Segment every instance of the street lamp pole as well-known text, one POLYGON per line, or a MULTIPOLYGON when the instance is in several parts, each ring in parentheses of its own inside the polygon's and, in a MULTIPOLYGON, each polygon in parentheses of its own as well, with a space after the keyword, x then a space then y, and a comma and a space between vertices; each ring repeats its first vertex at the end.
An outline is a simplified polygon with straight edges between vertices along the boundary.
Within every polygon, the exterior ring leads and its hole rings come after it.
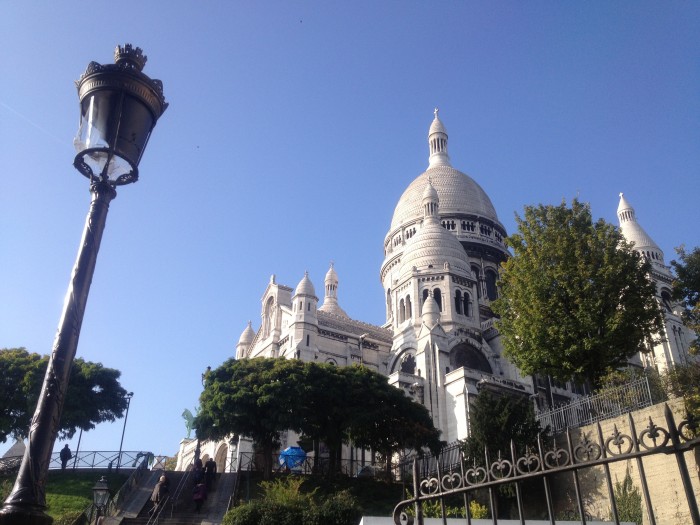
POLYGON ((115 64, 105 66, 92 61, 77 83, 81 112, 80 126, 75 142, 77 154, 73 163, 77 170, 90 179, 91 202, 76 260, 36 409, 29 427, 28 442, 13 489, 0 510, 0 525, 50 525, 53 519, 45 513, 45 484, 52 452, 58 430, 73 360, 76 353, 81 326, 110 202, 116 197, 116 186, 134 182, 138 179, 138 165, 153 127, 167 106, 160 81, 151 79, 141 72, 147 59, 140 48, 128 44, 115 50, 115 64))
POLYGON ((121 462, 121 458, 123 443, 125 432, 126 425, 128 417, 130 402, 133 396, 133 392, 129 392, 124 396, 127 403, 125 416, 121 438, 117 463, 116 470, 118 473, 120 468, 121 462))

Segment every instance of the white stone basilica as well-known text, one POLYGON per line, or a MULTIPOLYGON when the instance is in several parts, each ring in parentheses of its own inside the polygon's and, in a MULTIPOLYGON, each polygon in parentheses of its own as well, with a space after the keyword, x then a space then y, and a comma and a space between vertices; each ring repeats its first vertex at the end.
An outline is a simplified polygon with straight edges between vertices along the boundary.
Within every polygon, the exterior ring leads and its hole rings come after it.
MULTIPOLYGON (((307 273, 294 289, 278 283, 273 274, 262 297, 261 326, 256 331, 249 321, 236 346, 236 358, 267 357, 291 358, 339 365, 361 364, 388 376, 389 383, 401 388, 427 407, 444 441, 451 442, 469 436, 469 399, 485 388, 504 393, 531 396, 540 407, 563 403, 576 395, 575 385, 555 384, 547 378, 524 376, 502 355, 503 349, 489 304, 496 296, 499 264, 509 256, 503 240, 507 235, 487 194, 472 178, 452 167, 448 154, 448 135, 436 111, 428 134, 429 168, 411 182, 399 200, 384 242, 384 259, 379 273, 386 303, 386 322, 382 327, 351 319, 339 304, 339 278, 332 264, 325 277, 322 305, 307 273)), ((692 338, 678 316, 679 308, 670 299, 671 275, 659 248, 637 223, 632 208, 622 196, 618 212, 622 232, 653 264, 653 277, 658 284, 658 300, 664 308, 668 338, 638 363, 660 369, 688 360, 688 342, 692 338)), ((203 456, 214 456, 218 462, 229 455, 227 442, 203 444, 203 456)), ((178 466, 191 462, 195 442, 188 440, 182 442, 178 466)), ((250 450, 250 443, 239 442, 237 451, 250 450)), ((358 451, 345 450, 348 456, 358 457, 358 451)), ((291 434, 288 445, 295 445, 291 434)))

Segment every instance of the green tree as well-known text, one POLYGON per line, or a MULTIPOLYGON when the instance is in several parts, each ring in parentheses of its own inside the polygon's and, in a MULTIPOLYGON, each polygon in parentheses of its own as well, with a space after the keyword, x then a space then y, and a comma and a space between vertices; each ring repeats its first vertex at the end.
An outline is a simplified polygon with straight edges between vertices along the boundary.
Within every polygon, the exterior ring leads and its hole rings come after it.
POLYGON ((542 434, 543 430, 535 417, 533 402, 526 397, 521 396, 497 395, 487 390, 482 390, 470 405, 470 436, 462 442, 462 447, 468 462, 476 461, 480 462, 484 456, 484 450, 489 449, 490 457, 494 459, 499 452, 505 457, 510 457, 511 440, 515 445, 517 454, 524 454, 526 447, 536 448, 538 435, 542 434))
MULTIPOLYGON (((476 397, 470 406, 470 436, 461 443, 467 465, 477 464, 487 468, 485 451, 489 452, 489 462, 495 462, 500 457, 511 458, 511 442, 514 446, 517 456, 525 455, 526 449, 536 450, 538 436, 546 433, 535 418, 534 405, 529 398, 521 396, 497 395, 488 390, 482 390, 476 397)), ((514 487, 510 484, 500 486, 496 494, 496 506, 493 510, 497 516, 507 518, 515 496, 514 487)))
POLYGON ((680 261, 673 260, 671 264, 676 274, 676 279, 674 282, 674 297, 679 300, 683 301, 685 306, 684 317, 685 324, 695 332, 697 337, 692 344, 690 349, 691 353, 696 354, 700 353, 700 247, 696 247, 690 252, 686 252, 685 248, 682 246, 676 248, 680 261))
POLYGON ((506 239, 515 254, 503 264, 499 282, 500 297, 491 305, 500 318, 497 325, 502 335, 506 354, 525 374, 544 373, 562 381, 589 381, 594 388, 607 371, 625 365, 630 357, 644 348, 643 343, 663 331, 663 322, 660 310, 654 298, 655 287, 649 276, 650 266, 624 239, 618 229, 601 219, 593 223, 589 206, 574 199, 569 208, 564 201, 560 206, 542 205, 525 207, 524 219, 517 215, 518 232, 506 239))
POLYGON ((436 446, 438 435, 424 407, 414 402, 400 390, 389 385, 385 376, 360 366, 336 367, 328 364, 306 363, 297 360, 256 358, 236 361, 230 359, 220 367, 208 373, 200 400, 201 409, 195 419, 197 438, 215 440, 222 439, 233 433, 248 436, 262 449, 265 459, 265 472, 268 479, 272 469, 272 453, 279 444, 282 431, 291 430, 323 443, 330 449, 329 474, 335 474, 338 456, 343 443, 354 441, 357 445, 381 451, 389 458, 394 450, 409 447, 419 449, 424 446, 436 446))
POLYGON ((262 449, 264 460, 264 474, 266 479, 270 478, 272 470, 272 452, 279 446, 281 432, 288 429, 300 432, 299 420, 294 417, 293 410, 302 393, 300 389, 303 385, 303 363, 296 360, 255 358, 238 360, 230 359, 218 368, 210 371, 205 377, 205 387, 200 397, 200 410, 194 420, 197 438, 207 440, 221 440, 233 433, 248 436, 262 449))
POLYGON ((430 448, 434 454, 438 454, 442 444, 439 439, 440 432, 436 429, 426 408, 405 395, 404 391, 388 384, 386 377, 363 367, 355 366, 342 369, 347 379, 348 388, 352 393, 350 439, 358 446, 378 451, 385 460, 386 477, 390 475, 391 459, 394 453, 407 449, 420 451, 425 447, 430 448))
MULTIPOLYGON (((100 363, 87 362, 78 357, 73 363, 58 433, 59 439, 70 439, 79 428, 85 431, 94 429, 97 424, 121 418, 126 408, 125 390, 119 383, 120 371, 105 367, 100 363)), ((23 348, 6 349, 0 349, 0 442, 5 442, 7 438, 22 439, 26 438, 31 420, 38 400, 48 363, 48 357, 29 352, 23 348)))
POLYGON ((700 419, 700 364, 695 362, 682 365, 678 365, 668 369, 662 378, 665 388, 670 395, 684 399, 684 406, 688 414, 700 419))

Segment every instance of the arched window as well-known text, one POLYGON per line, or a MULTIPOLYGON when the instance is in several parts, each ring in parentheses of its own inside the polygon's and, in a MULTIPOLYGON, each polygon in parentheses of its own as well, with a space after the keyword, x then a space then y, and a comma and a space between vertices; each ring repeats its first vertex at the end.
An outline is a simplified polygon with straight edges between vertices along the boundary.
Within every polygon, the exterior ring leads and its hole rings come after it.
POLYGON ((433 296, 438 305, 440 313, 441 312, 443 311, 442 305, 442 301, 441 292, 439 288, 435 288, 433 291, 433 296))
POLYGON ((489 269, 485 271, 485 277, 487 293, 488 300, 493 300, 497 299, 497 286, 496 288, 497 274, 493 270, 489 269))
POLYGON ((668 312, 672 312, 672 308, 671 297, 670 293, 666 290, 663 290, 661 294, 662 301, 664 309, 668 312))
POLYGON ((428 297, 429 293, 429 291, 428 289, 424 289, 423 291, 422 298, 422 302, 424 303, 428 297))
POLYGON ((405 303, 403 299, 400 300, 399 309, 399 323, 401 323, 405 321, 405 303))
POLYGON ((470 317, 472 316, 471 301, 469 293, 465 292, 463 296, 463 311, 465 316, 470 317))
POLYGON ((488 360, 480 350, 466 343, 461 343, 452 349, 450 353, 450 362, 452 369, 465 368, 482 371, 491 374, 492 370, 488 360))
POLYGON ((402 359, 400 368, 401 372, 407 373, 412 375, 415 374, 416 364, 415 357, 410 354, 406 354, 402 359))
POLYGON ((406 319, 412 319, 412 308, 410 296, 409 294, 407 297, 406 295, 406 303, 405 301, 406 307, 406 319))
POLYGON ((463 303, 462 294, 460 290, 455 291, 455 305, 456 313, 458 314, 462 314, 463 312, 463 303))
POLYGON ((270 296, 266 303, 264 311, 263 326, 263 336, 265 337, 269 336, 271 329, 273 310, 274 298, 270 296))
POLYGON ((480 270, 478 266, 472 265, 471 268, 472 272, 473 272, 477 282, 476 289, 477 287, 477 298, 480 299, 482 294, 481 293, 480 272, 480 270))

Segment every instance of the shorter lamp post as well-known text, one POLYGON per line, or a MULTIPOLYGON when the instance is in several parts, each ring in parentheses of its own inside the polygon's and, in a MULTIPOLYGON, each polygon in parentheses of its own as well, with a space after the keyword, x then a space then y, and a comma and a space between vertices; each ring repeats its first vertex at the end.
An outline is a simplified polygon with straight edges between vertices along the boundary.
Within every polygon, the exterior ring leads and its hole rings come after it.
POLYGON ((106 478, 103 475, 100 480, 96 482, 92 489, 93 491, 93 503, 97 510, 95 518, 96 523, 100 516, 104 514, 103 510, 107 504, 110 496, 110 492, 106 478))
POLYGON ((128 417, 130 402, 133 396, 133 392, 128 392, 125 397, 127 403, 125 416, 121 438, 118 457, 116 471, 119 472, 121 461, 122 449, 125 432, 126 425, 128 417))

